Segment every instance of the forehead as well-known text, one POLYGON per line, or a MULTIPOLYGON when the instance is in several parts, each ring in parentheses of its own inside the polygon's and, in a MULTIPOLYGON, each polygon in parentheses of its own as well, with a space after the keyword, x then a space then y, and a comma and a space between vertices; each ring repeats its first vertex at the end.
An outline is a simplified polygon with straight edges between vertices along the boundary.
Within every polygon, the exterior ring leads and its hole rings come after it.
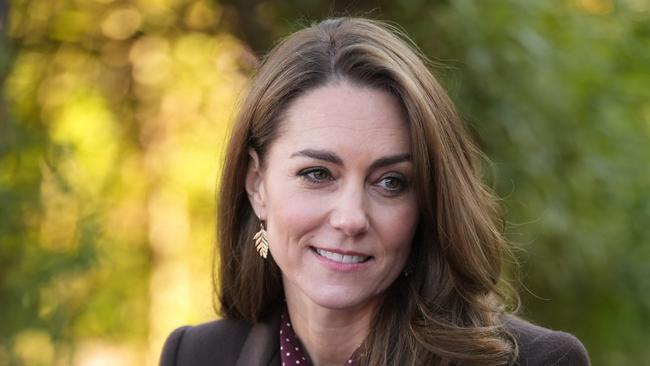
POLYGON ((334 147, 338 146, 364 148, 372 147, 376 149, 402 153, 410 151, 408 126, 399 101, 394 95, 380 89, 360 86, 344 81, 336 81, 314 89, 299 97, 290 104, 285 114, 278 138, 277 144, 306 145, 322 145, 326 147, 334 147))

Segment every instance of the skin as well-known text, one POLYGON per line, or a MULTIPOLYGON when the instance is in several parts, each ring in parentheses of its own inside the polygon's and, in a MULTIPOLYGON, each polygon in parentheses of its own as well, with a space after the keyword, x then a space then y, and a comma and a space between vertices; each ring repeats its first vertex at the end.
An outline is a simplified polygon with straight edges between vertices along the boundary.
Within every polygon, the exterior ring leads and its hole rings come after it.
POLYGON ((293 327, 315 365, 342 365, 366 337, 373 317, 387 289, 402 272, 409 255, 418 217, 417 199, 411 184, 413 173, 407 124, 397 99, 385 91, 356 85, 346 80, 338 80, 310 91, 299 97, 289 106, 278 137, 270 146, 263 165, 255 152, 251 150, 246 186, 250 201, 258 217, 266 223, 271 254, 282 271, 286 300, 293 327), (317 249, 331 252, 318 254, 317 249))

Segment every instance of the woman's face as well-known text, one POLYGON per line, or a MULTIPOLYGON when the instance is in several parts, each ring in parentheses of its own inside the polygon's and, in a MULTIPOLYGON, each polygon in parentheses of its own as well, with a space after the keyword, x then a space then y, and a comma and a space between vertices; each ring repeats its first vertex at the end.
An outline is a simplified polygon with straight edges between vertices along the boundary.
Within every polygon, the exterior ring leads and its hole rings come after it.
POLYGON ((337 81, 312 90, 296 99, 289 107, 277 138, 269 148, 262 168, 253 150, 247 178, 247 191, 257 215, 266 222, 270 252, 282 271, 285 293, 288 299, 310 302, 329 309, 345 309, 379 303, 382 294, 400 274, 408 258, 418 218, 418 205, 412 184, 413 168, 407 125, 396 97, 381 90, 356 86, 348 81, 337 81))

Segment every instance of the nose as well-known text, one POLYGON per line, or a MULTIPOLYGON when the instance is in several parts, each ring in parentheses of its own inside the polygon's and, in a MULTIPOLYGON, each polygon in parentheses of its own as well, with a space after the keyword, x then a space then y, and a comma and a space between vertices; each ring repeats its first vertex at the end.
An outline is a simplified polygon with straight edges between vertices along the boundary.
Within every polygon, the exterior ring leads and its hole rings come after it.
POLYGON ((347 236, 354 237, 366 232, 369 227, 369 219, 366 206, 366 201, 363 188, 353 187, 346 187, 336 200, 335 206, 330 215, 330 222, 331 226, 341 231, 347 236))

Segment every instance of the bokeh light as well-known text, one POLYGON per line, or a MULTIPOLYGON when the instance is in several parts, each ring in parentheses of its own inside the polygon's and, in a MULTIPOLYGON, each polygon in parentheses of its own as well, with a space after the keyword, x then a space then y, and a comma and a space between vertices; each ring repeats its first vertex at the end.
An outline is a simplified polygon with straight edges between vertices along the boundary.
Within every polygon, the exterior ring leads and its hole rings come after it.
POLYGON ((507 234, 522 254, 521 294, 526 315, 543 325, 575 333, 588 346, 594 365, 649 364, 647 330, 650 325, 650 230, 650 65, 650 1, 638 0, 387 2, 345 4, 325 1, 99 0, 23 0, 0 2, 0 26, 0 78, 3 87, 0 108, 0 365, 156 365, 165 336, 178 326, 214 319, 212 284, 215 190, 229 127, 258 59, 280 37, 298 28, 307 19, 317 19, 332 14, 362 14, 396 21, 434 59, 433 66, 497 172, 492 182, 507 212, 507 234))

